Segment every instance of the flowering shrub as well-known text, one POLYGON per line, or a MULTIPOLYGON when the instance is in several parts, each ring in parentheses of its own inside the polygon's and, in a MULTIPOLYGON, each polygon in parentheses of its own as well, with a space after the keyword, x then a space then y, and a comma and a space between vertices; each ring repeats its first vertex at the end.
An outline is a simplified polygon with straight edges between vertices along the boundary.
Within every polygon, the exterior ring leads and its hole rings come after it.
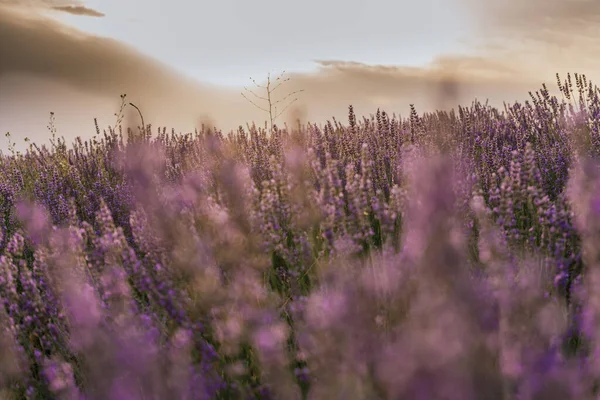
POLYGON ((596 399, 600 388, 600 296, 593 290, 600 285, 600 89, 575 74, 576 95, 571 75, 557 83, 565 98, 551 97, 545 86, 523 104, 515 103, 500 111, 479 103, 453 111, 419 115, 414 108, 406 120, 380 112, 359 122, 350 106, 348 126, 334 122, 266 131, 253 126, 227 135, 206 128, 189 135, 167 134, 164 129, 152 138, 150 125, 126 137, 112 129, 85 142, 79 139, 69 148, 60 140, 49 149, 32 144, 28 152, 1 158, 0 175, 0 387, 5 398, 60 399, 561 399, 596 399))

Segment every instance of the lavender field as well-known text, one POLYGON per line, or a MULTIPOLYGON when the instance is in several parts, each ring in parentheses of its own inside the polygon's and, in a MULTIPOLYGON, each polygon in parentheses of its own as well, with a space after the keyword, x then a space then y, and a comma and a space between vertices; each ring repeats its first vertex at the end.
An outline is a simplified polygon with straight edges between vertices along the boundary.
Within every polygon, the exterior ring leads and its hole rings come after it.
POLYGON ((501 111, 477 102, 454 111, 396 117, 382 111, 362 120, 349 108, 348 123, 301 124, 268 130, 252 126, 227 134, 205 127, 195 134, 181 135, 148 126, 127 134, 117 127, 71 144, 56 138, 49 148, 32 144, 26 154, 3 155, 0 169, 0 397, 8 399, 265 399, 556 400, 600 398, 600 290, 600 187, 600 90, 581 75, 556 80, 562 95, 554 98, 545 86, 523 104, 511 104, 501 111))

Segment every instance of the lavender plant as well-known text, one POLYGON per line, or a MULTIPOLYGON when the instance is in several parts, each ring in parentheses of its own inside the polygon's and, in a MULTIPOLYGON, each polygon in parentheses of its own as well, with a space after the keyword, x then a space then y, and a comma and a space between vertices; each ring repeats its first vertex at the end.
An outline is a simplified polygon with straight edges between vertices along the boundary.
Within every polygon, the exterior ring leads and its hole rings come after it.
POLYGON ((154 138, 144 122, 137 135, 127 131, 126 141, 119 123, 87 141, 77 138, 71 147, 54 137, 50 149, 32 143, 27 152, 1 158, 0 174, 0 393, 7 398, 54 399, 502 399, 594 399, 599 395, 597 278, 599 219, 600 90, 580 74, 556 78, 564 98, 552 97, 545 85, 528 102, 509 104, 502 111, 478 102, 452 110, 419 115, 413 106, 407 119, 381 111, 359 121, 350 105, 348 126, 337 121, 282 129, 242 128, 228 134, 204 127, 192 134, 177 134, 160 128, 154 138))

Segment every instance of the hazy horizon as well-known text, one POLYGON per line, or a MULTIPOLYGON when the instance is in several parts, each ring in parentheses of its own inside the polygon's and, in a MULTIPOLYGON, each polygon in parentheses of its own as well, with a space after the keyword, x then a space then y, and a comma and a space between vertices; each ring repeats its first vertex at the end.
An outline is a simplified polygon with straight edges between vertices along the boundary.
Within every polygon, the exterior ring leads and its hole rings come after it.
MULTIPOLYGON (((597 82, 600 50, 600 2, 547 0, 504 0, 484 4, 470 0, 411 2, 378 0, 367 7, 358 2, 305 2, 300 6, 267 0, 251 4, 234 0, 194 3, 179 0, 161 4, 156 1, 144 2, 33 0, 0 0, 0 133, 9 132, 19 148, 24 148, 23 137, 42 143, 50 136, 46 128, 51 110, 55 115, 58 134, 70 141, 76 136, 87 138, 94 134, 93 118, 97 116, 101 129, 114 124, 122 93, 142 109, 146 123, 190 132, 202 121, 209 121, 225 131, 252 121, 263 123, 267 116, 240 96, 243 84, 250 85, 249 75, 262 83, 269 71, 276 74, 286 68, 290 80, 275 93, 278 99, 293 91, 304 89, 295 104, 278 122, 291 122, 293 116, 320 123, 334 116, 344 122, 349 104, 353 104, 358 115, 372 114, 379 107, 390 113, 406 113, 411 102, 421 112, 488 99, 491 105, 528 99, 528 91, 538 90, 543 82, 555 90, 555 73, 580 72, 597 82), (453 82, 456 92, 452 103, 443 102, 444 82, 453 82)), ((1 140, 0 149, 6 149, 8 140, 1 140)), ((135 113, 131 115, 133 124, 139 123, 135 113)))

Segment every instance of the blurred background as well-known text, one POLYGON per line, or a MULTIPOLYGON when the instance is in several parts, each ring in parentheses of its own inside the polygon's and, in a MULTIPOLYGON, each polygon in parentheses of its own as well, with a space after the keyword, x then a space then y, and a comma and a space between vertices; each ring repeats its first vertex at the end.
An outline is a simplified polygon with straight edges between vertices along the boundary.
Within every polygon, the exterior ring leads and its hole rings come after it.
MULTIPOLYGON (((47 144, 49 115, 54 111, 57 133, 70 141, 77 136, 89 139, 95 132, 93 118, 97 116, 101 129, 115 124, 122 93, 143 111, 145 122, 190 133, 204 121, 227 131, 253 121, 262 125, 268 116, 241 96, 245 85, 259 95, 266 95, 248 79, 264 85, 268 72, 274 78, 285 69, 288 80, 272 94, 276 101, 297 90, 304 91, 278 105, 280 110, 297 96, 298 100, 276 122, 323 122, 333 116, 345 123, 349 104, 353 104, 357 115, 373 114, 377 108, 406 115, 412 103, 419 112, 470 104, 476 98, 502 108, 502 103, 528 99, 528 91, 538 90, 544 81, 557 94, 555 73, 582 72, 595 82, 600 76, 600 2, 585 0, 499 0, 492 2, 469 0, 373 0, 369 2, 354 0, 257 1, 229 0, 210 1, 108 0, 73 1, 53 0, 0 0, 0 149, 7 149, 8 141, 3 135, 9 131, 19 150, 25 148, 24 138, 47 144)), ((125 117, 134 124, 140 124, 136 110, 128 106, 125 117)), ((259 106, 267 105, 246 92, 259 106)))

